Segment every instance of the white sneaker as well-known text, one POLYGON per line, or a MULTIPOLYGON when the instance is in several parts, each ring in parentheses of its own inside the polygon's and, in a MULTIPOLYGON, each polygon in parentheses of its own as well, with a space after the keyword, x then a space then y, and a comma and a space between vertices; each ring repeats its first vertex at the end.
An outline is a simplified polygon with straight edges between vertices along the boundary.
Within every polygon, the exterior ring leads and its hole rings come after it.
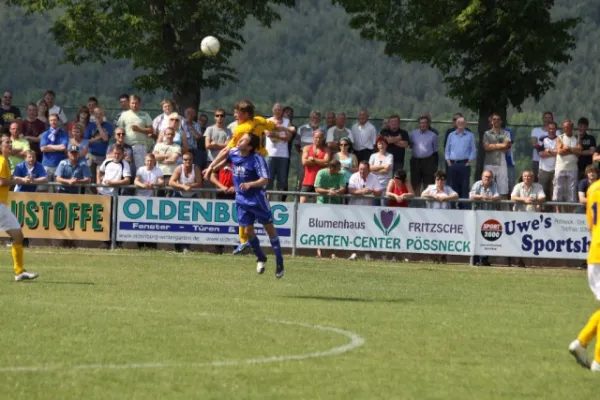
POLYGON ((586 349, 581 346, 579 340, 574 340, 569 346, 569 351, 575 358, 578 364, 585 368, 590 368, 590 364, 588 360, 587 353, 586 349))
POLYGON ((600 363, 598 363, 595 361, 593 361, 590 370, 596 372, 600 372, 600 363))
POLYGON ((355 260, 357 259, 357 255, 356 253, 352 253, 350 257, 349 256, 349 260, 355 260))
POLYGON ((38 274, 25 271, 18 275, 15 275, 15 281, 31 280, 35 279, 40 275, 38 274))
POLYGON ((258 274, 263 274, 265 270, 265 262, 259 261, 257 263, 257 267, 256 269, 258 274))
POLYGON ((371 261, 371 257, 369 253, 368 253, 366 254, 365 255, 365 260, 367 261, 371 261))

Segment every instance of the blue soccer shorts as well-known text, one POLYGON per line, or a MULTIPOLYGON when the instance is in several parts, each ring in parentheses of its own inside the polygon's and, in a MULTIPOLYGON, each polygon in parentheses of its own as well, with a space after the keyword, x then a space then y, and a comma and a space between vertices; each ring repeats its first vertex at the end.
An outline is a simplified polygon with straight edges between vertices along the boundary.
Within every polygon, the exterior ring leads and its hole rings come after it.
POLYGON ((257 222, 263 225, 268 224, 273 224, 273 219, 272 214, 270 209, 267 209, 256 206, 247 206, 236 204, 237 208, 238 225, 244 227, 253 225, 257 222))

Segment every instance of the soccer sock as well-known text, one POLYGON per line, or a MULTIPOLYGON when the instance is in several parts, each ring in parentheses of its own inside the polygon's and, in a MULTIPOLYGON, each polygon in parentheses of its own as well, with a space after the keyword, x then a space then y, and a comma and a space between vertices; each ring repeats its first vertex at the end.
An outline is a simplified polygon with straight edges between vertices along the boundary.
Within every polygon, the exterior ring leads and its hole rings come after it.
POLYGON ((240 243, 242 244, 246 243, 248 239, 247 238, 247 234, 245 228, 246 227, 239 227, 239 233, 240 243))
POLYGON ((595 346, 594 359, 597 363, 600 363, 600 323, 597 327, 597 335, 596 342, 595 346))
POLYGON ((254 236, 249 242, 259 262, 260 261, 265 261, 266 257, 261 248, 259 240, 257 236, 254 236))
POLYGON ((585 326, 578 335, 578 339, 581 345, 585 348, 587 348, 587 346, 593 339, 597 333, 598 326, 600 323, 600 309, 591 316, 589 320, 585 326))
POLYGON ((18 275, 24 272, 23 261, 23 247, 22 245, 12 244, 11 253, 12 253, 13 263, 13 267, 15 275, 18 275))
POLYGON ((278 236, 271 238, 270 237, 270 241, 271 245, 276 257, 276 261, 277 265, 282 265, 283 263, 283 259, 282 252, 280 244, 280 241, 278 236))

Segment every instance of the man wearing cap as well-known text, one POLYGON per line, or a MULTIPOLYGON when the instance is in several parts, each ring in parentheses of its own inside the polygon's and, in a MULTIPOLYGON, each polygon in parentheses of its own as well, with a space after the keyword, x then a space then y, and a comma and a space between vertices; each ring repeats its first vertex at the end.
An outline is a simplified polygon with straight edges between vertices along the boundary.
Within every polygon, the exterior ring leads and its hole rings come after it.
POLYGON ((68 158, 61 161, 60 162, 56 170, 56 181, 61 184, 57 191, 59 193, 74 194, 78 194, 82 193, 82 188, 74 185, 91 183, 91 173, 89 168, 85 159, 79 157, 79 151, 78 146, 74 145, 68 146, 68 158))

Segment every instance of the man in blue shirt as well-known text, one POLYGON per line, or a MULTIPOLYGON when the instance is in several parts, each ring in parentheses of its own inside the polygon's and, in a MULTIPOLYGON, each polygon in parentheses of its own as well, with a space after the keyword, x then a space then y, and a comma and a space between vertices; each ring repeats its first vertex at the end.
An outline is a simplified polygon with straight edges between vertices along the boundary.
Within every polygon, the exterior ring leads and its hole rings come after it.
POLYGON ((66 158, 65 152, 69 143, 69 137, 66 131, 65 131, 59 127, 59 120, 57 114, 51 114, 49 117, 49 122, 50 128, 42 134, 40 142, 40 148, 43 154, 42 164, 47 173, 49 181, 54 181, 55 173, 60 162, 66 158))
MULTIPOLYGON (((232 164, 234 186, 235 186, 238 223, 240 227, 245 227, 248 240, 257 258, 257 271, 260 275, 264 272, 267 259, 260 246, 260 242, 254 231, 254 223, 257 221, 263 225, 269 236, 272 247, 276 257, 276 278, 281 278, 284 274, 283 258, 279 239, 274 225, 269 202, 266 196, 265 188, 269 179, 269 171, 265 159, 254 150, 260 146, 260 140, 258 136, 246 133, 238 142, 236 147, 229 152, 227 159, 219 164, 217 169, 228 163, 232 164)), ((248 101, 248 112, 253 112, 253 105, 248 101)))
POLYGON ((79 151, 78 146, 74 145, 69 147, 68 155, 68 159, 61 161, 56 170, 56 181, 64 185, 58 188, 58 193, 76 194, 80 194, 83 188, 72 185, 91 183, 91 173, 85 159, 79 157, 79 151))
MULTIPOLYGON (((445 149, 445 157, 448 168, 449 186, 458 193, 460 198, 468 199, 470 188, 471 164, 476 162, 476 147, 474 135, 469 131, 465 129, 466 123, 464 117, 458 117, 456 121, 456 130, 449 134, 445 149)), ((469 208, 466 203, 460 203, 458 208, 465 209, 469 208)))
POLYGON ((36 161, 36 153, 32 150, 27 150, 26 153, 25 160, 17 165, 13 173, 13 179, 17 185, 15 187, 14 192, 35 192, 37 188, 36 184, 47 182, 47 174, 42 164, 36 161))
POLYGON ((97 107, 93 110, 90 110, 94 115, 95 122, 91 122, 86 129, 83 138, 88 140, 89 148, 89 152, 91 156, 91 161, 90 165, 92 176, 95 179, 97 172, 97 168, 105 161, 110 139, 111 140, 113 138, 114 126, 105 120, 103 107, 97 107))

